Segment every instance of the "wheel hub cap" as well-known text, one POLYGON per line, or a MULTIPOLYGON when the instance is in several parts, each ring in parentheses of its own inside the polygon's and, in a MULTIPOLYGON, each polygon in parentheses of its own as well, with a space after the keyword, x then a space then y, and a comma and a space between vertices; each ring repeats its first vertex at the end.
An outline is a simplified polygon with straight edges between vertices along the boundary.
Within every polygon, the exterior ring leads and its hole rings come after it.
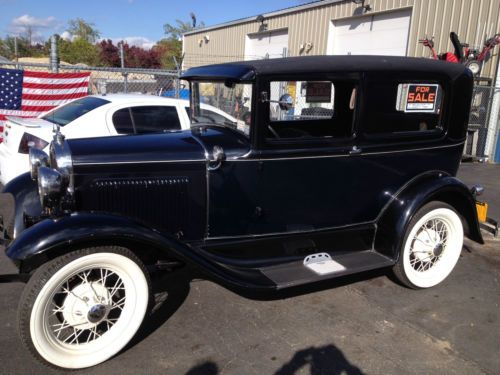
POLYGON ((88 329, 93 327, 106 318, 109 310, 109 306, 111 299, 109 292, 101 283, 83 283, 73 288, 65 299, 62 308, 62 313, 65 320, 72 326, 79 329, 88 329))
POLYGON ((101 304, 99 304, 92 306, 89 310, 87 317, 88 321, 92 323, 97 323, 101 321, 105 318, 107 311, 107 309, 105 305, 101 304))

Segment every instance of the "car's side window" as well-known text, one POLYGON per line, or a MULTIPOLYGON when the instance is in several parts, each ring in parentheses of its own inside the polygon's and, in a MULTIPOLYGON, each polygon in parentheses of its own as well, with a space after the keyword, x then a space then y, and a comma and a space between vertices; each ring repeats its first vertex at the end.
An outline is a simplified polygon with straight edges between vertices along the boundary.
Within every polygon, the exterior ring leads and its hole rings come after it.
POLYGON ((135 126, 136 134, 143 134, 176 130, 180 130, 181 126, 176 107, 172 106, 141 106, 132 108, 132 118, 135 126))
POLYGON ((389 80, 372 80, 366 84, 366 104, 363 122, 363 132, 368 135, 381 135, 394 136, 406 134, 411 135, 438 133, 442 132, 442 115, 441 110, 444 94, 442 86, 434 82, 413 82, 389 80))
POLYGON ((138 106, 134 107, 122 108, 114 113, 112 120, 118 134, 142 134, 163 132, 182 129, 176 107, 172 106, 138 106))
POLYGON ((291 139, 298 138, 302 139, 327 138, 342 138, 351 136, 356 97, 356 82, 348 81, 313 80, 309 81, 293 80, 283 80, 281 81, 271 81, 269 88, 269 123, 267 130, 266 139, 271 142, 278 139, 291 139))
POLYGON ((135 134, 131 116, 131 108, 123 108, 118 110, 113 114, 112 121, 117 133, 120 134, 135 134))

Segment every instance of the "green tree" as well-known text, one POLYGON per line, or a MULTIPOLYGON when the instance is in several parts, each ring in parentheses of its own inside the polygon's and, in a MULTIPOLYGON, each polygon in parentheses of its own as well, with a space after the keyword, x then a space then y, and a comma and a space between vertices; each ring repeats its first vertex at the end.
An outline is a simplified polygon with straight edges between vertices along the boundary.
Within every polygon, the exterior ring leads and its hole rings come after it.
POLYGON ((181 63, 180 59, 182 54, 182 42, 177 40, 169 39, 162 39, 156 43, 152 50, 157 50, 160 56, 160 60, 162 68, 167 69, 176 69, 174 57, 176 58, 178 63, 181 63))
POLYGON ((191 21, 183 21, 176 18, 176 25, 172 25, 167 22, 164 26, 164 31, 168 39, 180 41, 182 39, 182 35, 185 33, 196 29, 206 27, 203 21, 197 24, 196 20, 196 16, 191 12, 191 21))
MULTIPOLYGON (((4 39, 3 39, 0 45, 0 55, 1 55, 11 60, 15 59, 15 37, 11 36, 8 36, 4 39)), ((17 43, 18 57, 27 57, 32 55, 30 45, 28 39, 23 37, 17 37, 17 43)))
POLYGON ((95 45, 82 38, 78 38, 73 41, 68 41, 63 39, 59 39, 59 49, 60 59, 67 62, 71 64, 83 63, 92 66, 99 65, 100 61, 99 54, 99 48, 95 45))
POLYGON ((101 34, 96 28, 94 24, 86 21, 80 18, 69 20, 68 25, 68 31, 71 35, 77 39, 83 39, 89 43, 93 44, 99 39, 101 34))
POLYGON ((168 38, 158 41, 154 48, 158 48, 160 52, 161 56, 160 60, 163 68, 168 69, 175 69, 177 68, 174 61, 174 57, 176 58, 178 63, 180 64, 182 59, 182 37, 184 33, 197 29, 205 27, 203 20, 197 24, 197 20, 194 13, 190 13, 191 21, 183 21, 176 18, 175 25, 173 25, 168 23, 164 24, 164 31, 167 37, 168 38))

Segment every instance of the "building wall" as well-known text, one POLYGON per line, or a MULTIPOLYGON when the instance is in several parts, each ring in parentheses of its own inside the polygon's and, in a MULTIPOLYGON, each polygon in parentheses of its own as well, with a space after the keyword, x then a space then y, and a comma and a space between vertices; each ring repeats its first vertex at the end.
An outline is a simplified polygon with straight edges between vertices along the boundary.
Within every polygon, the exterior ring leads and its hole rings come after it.
MULTIPOLYGON (((500 31, 500 1, 496 0, 366 0, 372 8, 368 15, 405 8, 411 8, 412 12, 408 45, 408 56, 429 57, 431 53, 417 41, 426 35, 435 37, 435 46, 438 53, 454 50, 448 37, 451 31, 456 31, 462 41, 474 45, 477 41, 481 46, 484 41, 484 33, 490 35, 500 31)), ((345 0, 321 5, 280 15, 265 14, 268 30, 288 28, 289 37, 288 56, 299 56, 299 44, 313 42, 313 48, 305 55, 319 55, 327 53, 329 29, 332 21, 345 18, 360 17, 360 6, 355 4, 350 0, 345 0)), ((185 35, 183 48, 185 53, 184 68, 189 67, 244 59, 246 35, 258 32, 260 23, 254 20, 185 35), (209 35, 209 41, 205 44, 204 35, 209 35)), ((483 68, 481 75, 493 78, 495 74, 498 56, 494 56, 483 68)))

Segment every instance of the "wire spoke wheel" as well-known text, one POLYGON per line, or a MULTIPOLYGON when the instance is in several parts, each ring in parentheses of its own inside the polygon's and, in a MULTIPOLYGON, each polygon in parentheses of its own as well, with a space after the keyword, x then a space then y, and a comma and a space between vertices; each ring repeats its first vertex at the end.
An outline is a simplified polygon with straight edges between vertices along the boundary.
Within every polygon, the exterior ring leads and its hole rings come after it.
POLYGON ((405 241, 398 261, 394 269, 396 276, 405 284, 413 288, 426 288, 434 286, 440 283, 449 275, 455 266, 460 255, 463 243, 463 228, 460 218, 450 206, 441 202, 431 202, 420 210, 411 221, 406 232, 405 241))
POLYGON ((110 248, 114 251, 101 252, 91 249, 74 252, 54 260, 41 267, 32 277, 23 294, 29 293, 25 300, 21 299, 19 325, 25 344, 44 360, 53 365, 66 368, 84 368, 103 362, 119 352, 132 338, 140 326, 146 312, 149 300, 149 280, 142 264, 130 251, 120 248, 110 248))

